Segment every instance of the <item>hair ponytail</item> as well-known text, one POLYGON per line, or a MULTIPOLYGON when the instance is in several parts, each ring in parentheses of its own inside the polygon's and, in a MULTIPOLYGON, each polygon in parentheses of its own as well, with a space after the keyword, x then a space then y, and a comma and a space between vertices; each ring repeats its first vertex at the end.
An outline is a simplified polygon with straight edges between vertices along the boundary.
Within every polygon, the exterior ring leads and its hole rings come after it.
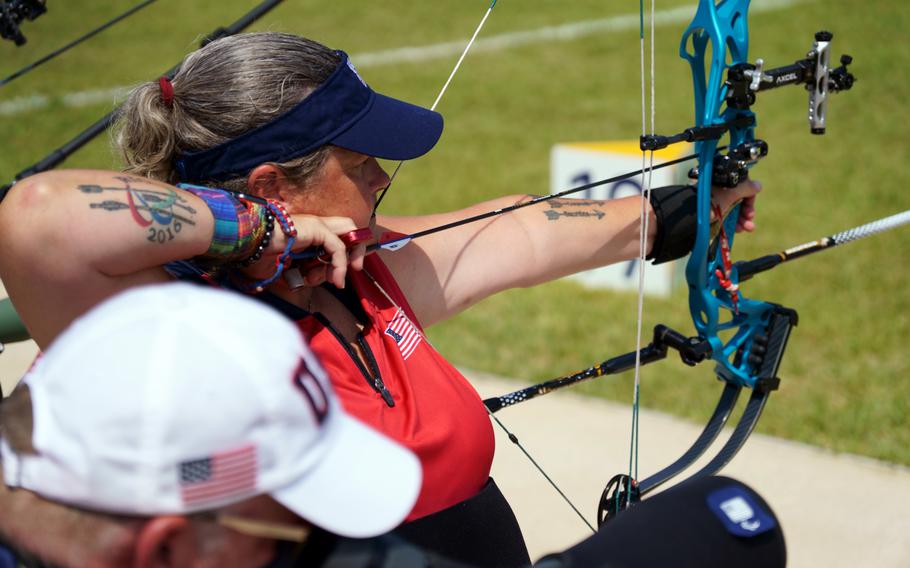
POLYGON ((115 142, 125 163, 124 172, 168 182, 174 182, 173 162, 176 145, 174 126, 174 116, 178 111, 179 102, 176 95, 169 106, 163 101, 159 84, 155 81, 142 84, 134 89, 120 111, 115 142))

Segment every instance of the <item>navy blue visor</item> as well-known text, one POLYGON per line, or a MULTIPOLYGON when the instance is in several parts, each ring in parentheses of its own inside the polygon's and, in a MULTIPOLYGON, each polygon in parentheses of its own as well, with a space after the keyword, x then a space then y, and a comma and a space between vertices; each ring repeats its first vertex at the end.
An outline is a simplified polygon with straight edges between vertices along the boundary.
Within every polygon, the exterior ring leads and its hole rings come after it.
POLYGON ((181 154, 176 161, 176 169, 181 182, 224 181, 245 175, 259 165, 267 162, 282 163, 308 154, 327 144, 331 144, 373 157, 395 160, 405 160, 418 157, 429 151, 437 142, 443 129, 443 119, 439 113, 376 93, 360 77, 344 52, 338 51, 342 61, 328 79, 294 107, 274 120, 215 147, 200 151, 181 154))

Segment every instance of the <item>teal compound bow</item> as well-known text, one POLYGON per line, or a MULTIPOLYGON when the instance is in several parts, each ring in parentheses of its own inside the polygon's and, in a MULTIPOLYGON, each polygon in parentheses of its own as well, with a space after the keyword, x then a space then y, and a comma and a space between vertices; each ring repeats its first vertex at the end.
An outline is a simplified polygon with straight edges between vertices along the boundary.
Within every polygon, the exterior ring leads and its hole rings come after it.
MULTIPOLYGON (((744 263, 733 264, 730 255, 739 212, 738 204, 722 219, 712 221, 711 186, 733 187, 748 177, 749 169, 768 153, 768 144, 753 135, 757 120, 751 109, 758 92, 788 85, 804 85, 808 92, 810 129, 813 134, 824 134, 828 95, 851 88, 855 77, 846 69, 852 59, 843 55, 837 68, 830 67, 831 32, 818 32, 807 56, 790 65, 766 70, 762 59, 749 64, 747 15, 750 0, 700 0, 694 19, 682 36, 679 55, 691 65, 695 95, 696 125, 672 136, 642 135, 641 151, 652 152, 678 142, 695 142, 697 165, 689 175, 697 178, 697 226, 695 243, 686 268, 690 308, 696 333, 692 338, 663 325, 656 325, 650 345, 613 358, 588 369, 484 401, 491 413, 503 408, 580 381, 634 369, 665 358, 671 348, 679 353, 683 362, 691 366, 711 358, 716 364, 715 374, 725 384, 713 412, 699 436, 677 460, 641 481, 634 479, 632 464, 629 473, 614 476, 604 490, 597 510, 600 525, 692 466, 712 446, 727 422, 744 388, 752 391, 739 420, 725 444, 691 478, 716 474, 738 453, 753 430, 770 395, 780 384, 777 374, 791 330, 797 323, 796 311, 774 303, 746 298, 739 289, 739 282, 797 255, 804 247, 744 263), (718 146, 724 135, 728 137, 727 146, 718 146)), ((853 240, 910 221, 905 214, 850 231, 853 240)), ((848 240, 832 238, 826 241, 817 241, 811 253, 848 240)), ((637 419, 633 426, 633 445, 637 445, 637 419)), ((578 191, 577 187, 555 196, 578 191)))
POLYGON ((808 92, 810 129, 813 134, 824 134, 828 95, 851 88, 855 79, 846 69, 852 58, 842 55, 840 68, 830 68, 831 32, 817 32, 811 49, 805 58, 783 67, 765 70, 763 61, 748 62, 748 11, 750 0, 700 0, 694 19, 682 35, 679 54, 692 67, 696 125, 672 136, 642 135, 641 151, 652 152, 678 142, 695 142, 698 159, 692 176, 697 177, 697 226, 695 243, 686 268, 690 310, 697 336, 687 337, 664 326, 656 326, 652 343, 641 352, 639 365, 664 357, 668 347, 677 350, 686 364, 693 365, 709 358, 715 362, 715 372, 725 385, 708 423, 687 451, 670 465, 640 481, 632 479, 632 472, 615 476, 606 486, 599 505, 598 520, 601 524, 685 470, 705 453, 724 427, 743 388, 752 389, 750 397, 729 439, 707 463, 690 478, 715 474, 737 454, 753 430, 770 395, 780 384, 777 374, 791 330, 798 323, 796 311, 774 303, 747 298, 739 291, 739 270, 729 259, 739 213, 739 203, 721 220, 711 201, 712 186, 733 187, 748 177, 749 168, 768 153, 768 143, 755 137, 756 118, 751 109, 759 92, 787 85, 805 85, 808 92), (718 141, 727 134, 727 153, 718 153, 718 141))

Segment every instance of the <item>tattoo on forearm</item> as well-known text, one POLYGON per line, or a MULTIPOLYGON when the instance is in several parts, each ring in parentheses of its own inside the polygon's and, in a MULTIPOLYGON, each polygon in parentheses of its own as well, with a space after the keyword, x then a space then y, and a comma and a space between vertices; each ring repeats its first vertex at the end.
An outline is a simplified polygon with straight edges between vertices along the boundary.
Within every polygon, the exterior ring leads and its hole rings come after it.
POLYGON ((130 176, 117 176, 116 179, 123 182, 123 186, 108 187, 97 185, 78 185, 79 191, 89 194, 119 193, 124 195, 125 200, 109 199, 89 204, 91 208, 112 211, 128 210, 136 224, 146 231, 148 241, 161 244, 174 239, 185 225, 195 225, 195 217, 196 211, 186 200, 171 189, 142 189, 134 187, 130 184, 144 181, 130 176))
POLYGON ((547 202, 550 208, 543 212, 549 220, 554 221, 558 220, 562 217, 595 217, 599 220, 605 216, 605 212, 598 208, 602 203, 597 201, 568 199, 554 200, 547 202), (558 211, 556 210, 569 207, 576 208, 586 208, 572 210, 558 211))
POLYGON ((546 202, 552 209, 556 209, 564 207, 574 207, 599 206, 603 204, 601 202, 590 200, 576 199, 557 199, 546 202))
POLYGON ((605 216, 604 212, 599 210, 583 211, 561 211, 545 210, 544 212, 548 219, 548 220, 555 221, 562 217, 595 217, 599 220, 605 216))

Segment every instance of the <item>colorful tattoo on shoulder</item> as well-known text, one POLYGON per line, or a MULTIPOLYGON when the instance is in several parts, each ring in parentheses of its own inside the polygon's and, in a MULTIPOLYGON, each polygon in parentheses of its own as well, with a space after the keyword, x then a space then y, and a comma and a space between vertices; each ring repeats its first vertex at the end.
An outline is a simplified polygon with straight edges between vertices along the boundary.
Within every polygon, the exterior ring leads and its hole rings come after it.
POLYGON ((605 212, 597 207, 601 206, 602 202, 588 200, 576 199, 559 199, 546 202, 550 208, 543 211, 549 221, 555 221, 564 218, 594 217, 599 220, 605 217, 605 212))
POLYGON ((108 194, 112 197, 90 204, 90 208, 111 211, 128 210, 135 223, 147 232, 147 241, 154 243, 163 244, 174 239, 181 231, 184 225, 195 225, 196 210, 181 196, 170 188, 138 188, 133 185, 147 181, 133 176, 116 176, 115 179, 122 182, 123 186, 78 185, 79 191, 89 194, 108 194))

